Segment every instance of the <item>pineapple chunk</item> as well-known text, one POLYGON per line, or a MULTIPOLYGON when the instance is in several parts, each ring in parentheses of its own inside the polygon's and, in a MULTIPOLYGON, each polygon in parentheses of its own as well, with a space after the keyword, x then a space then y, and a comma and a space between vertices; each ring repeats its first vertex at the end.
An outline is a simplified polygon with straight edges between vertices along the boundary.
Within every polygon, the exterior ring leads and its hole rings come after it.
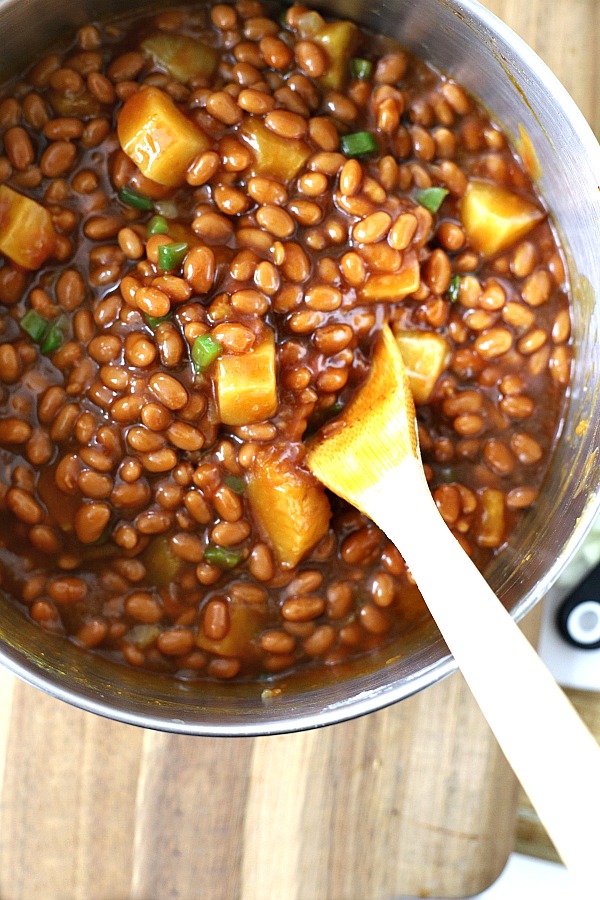
POLYGON ((498 184, 478 180, 474 180, 469 183, 461 204, 461 217, 467 236, 472 247, 485 256, 491 256, 508 248, 518 241, 545 217, 545 213, 535 205, 512 191, 498 184))
POLYGON ((387 301, 396 301, 416 291, 420 285, 420 269, 417 255, 413 252, 406 254, 402 267, 399 271, 391 273, 373 273, 369 275, 364 283, 358 290, 358 296, 360 300, 368 302, 387 301))
POLYGON ((236 602, 229 604, 229 617, 230 625, 229 630, 225 637, 218 640, 207 637, 201 627, 198 629, 197 644, 200 648, 220 656, 251 658, 257 655, 257 648, 253 651, 253 642, 265 627, 266 619, 266 608, 259 604, 247 604, 236 602))
POLYGON ((155 587, 162 587, 176 581, 184 565, 183 560, 174 554, 172 548, 169 537, 163 534, 151 539, 143 554, 143 559, 146 570, 146 575, 150 584, 155 587))
POLYGON ((15 263, 29 270, 38 269, 53 253, 56 243, 57 237, 49 211, 38 203, 5 185, 0 185, 0 250, 15 263))
POLYGON ((477 530, 477 542, 480 546, 488 548, 497 548, 503 543, 505 535, 505 499, 503 491, 493 488, 484 488, 480 496, 479 523, 477 530))
POLYGON ((337 21, 325 25, 319 32, 312 37, 313 41, 321 46, 326 53, 329 61, 328 69, 319 81, 324 88, 339 91, 344 87, 349 75, 349 65, 351 57, 357 45, 359 32, 355 24, 348 21, 337 21))
POLYGON ((84 90, 77 94, 67 92, 65 93, 52 90, 48 92, 48 98, 53 109, 60 116, 69 117, 73 116, 82 119, 89 119, 101 115, 103 110, 102 104, 91 92, 84 90))
POLYGON ((209 78, 214 74, 219 60, 219 54, 217 50, 187 36, 161 32, 157 32, 143 41, 140 48, 148 54, 176 80, 185 83, 198 76, 209 78))
POLYGON ((273 415, 277 409, 277 393, 275 347, 273 333, 268 338, 247 352, 237 355, 226 355, 219 357, 215 364, 215 377, 219 417, 222 423, 232 426, 241 426, 263 421, 273 415))
POLYGON ((283 568, 292 568, 327 534, 331 513, 330 505, 322 486, 310 473, 298 467, 298 453, 285 449, 274 448, 257 454, 250 475, 246 492, 254 518, 272 548, 277 560, 283 568))
POLYGON ((249 117, 242 123, 240 134, 251 147, 255 155, 254 174, 269 176, 284 182, 290 181, 296 176, 311 154, 310 148, 303 140, 283 138, 271 131, 260 121, 255 118, 249 117))
POLYGON ((123 150, 148 179, 173 188, 183 182, 186 169, 196 156, 211 146, 209 138, 190 120, 181 112, 167 94, 155 87, 149 87, 138 91, 128 98, 119 114, 117 129, 120 143, 123 150))
POLYGON ((428 402, 437 380, 446 367, 450 357, 450 348, 448 342, 441 336, 433 332, 417 331, 396 331, 395 338, 402 355, 415 404, 424 404, 428 402))

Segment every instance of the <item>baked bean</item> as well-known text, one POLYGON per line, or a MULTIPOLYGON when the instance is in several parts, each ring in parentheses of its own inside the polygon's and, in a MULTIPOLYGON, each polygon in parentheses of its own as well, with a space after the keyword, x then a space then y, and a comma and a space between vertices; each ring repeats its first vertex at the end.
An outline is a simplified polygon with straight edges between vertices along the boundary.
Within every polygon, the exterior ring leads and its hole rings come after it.
POLYGON ((205 635, 211 640, 219 641, 226 637, 230 629, 230 620, 228 606, 225 600, 215 600, 208 601, 204 611, 202 626, 205 635))
POLYGON ((527 508, 533 504, 537 498, 539 492, 535 488, 528 486, 519 486, 508 492, 507 499, 507 508, 515 510, 527 508))
POLYGON ((246 539, 250 533, 250 525, 245 519, 240 519, 235 522, 219 522, 211 531, 211 540, 216 544, 223 547, 229 547, 240 543, 246 539))
POLYGON ((19 126, 15 126, 8 129, 4 134, 4 150, 7 157, 13 167, 19 171, 24 171, 34 162, 35 156, 35 152, 30 138, 26 130, 19 126))
POLYGON ((49 582, 47 590, 50 597, 54 602, 60 605, 80 602, 85 598, 88 592, 88 586, 82 579, 70 576, 64 576, 49 582))
POLYGON ((281 239, 291 236, 295 230, 295 225, 292 217, 285 210, 273 205, 266 205, 260 207, 256 213, 257 222, 271 234, 281 239))
POLYGON ((31 494, 27 491, 17 487, 13 487, 8 490, 6 494, 6 502, 9 509, 19 520, 30 525, 35 525, 41 522, 43 517, 43 509, 31 494))
POLYGON ((373 243, 382 239, 386 236, 391 226, 392 222, 391 216, 385 212, 376 212, 366 217, 354 226, 352 234, 355 241, 368 244, 373 243))
POLYGON ((73 166, 77 154, 77 150, 76 146, 68 141, 62 140, 54 140, 46 149, 42 155, 40 162, 40 168, 43 175, 49 178, 57 178, 64 174, 73 166))
POLYGON ((486 463, 493 471, 500 475, 508 475, 514 470, 515 462, 515 458, 509 447, 501 439, 492 438, 485 442, 483 449, 483 455, 486 463))
POLYGON ((253 577, 262 582, 270 581, 274 573, 274 565, 270 549, 266 544, 258 543, 254 545, 250 555, 248 564, 249 570, 253 577))
POLYGON ((329 312, 339 308, 342 301, 342 296, 340 291, 336 288, 323 285, 319 285, 309 289, 305 295, 305 303, 311 309, 325 312, 329 312))
POLYGON ((548 365, 551 377, 556 384, 563 388, 567 386, 569 382, 571 365, 571 359, 568 348, 563 345, 553 348, 549 358, 548 365))
POLYGON ((485 331, 476 338, 474 346, 478 353, 485 359, 493 359, 504 354, 511 348, 513 341, 512 334, 506 329, 495 327, 485 331))
POLYGON ((5 343, 0 345, 0 380, 6 384, 11 384, 16 382, 21 375, 22 368, 20 358, 12 344, 5 343))
POLYGON ((548 302, 552 288, 552 282, 551 277, 548 271, 544 269, 538 269, 527 278, 522 289, 522 294, 523 298, 528 305, 532 307, 537 307, 548 302))
POLYGON ((194 636, 192 632, 183 628, 175 627, 162 631, 159 635, 156 642, 157 647, 161 653, 167 656, 180 656, 191 651, 195 644, 194 636))
POLYGON ((211 20, 216 27, 224 31, 230 31, 234 29, 237 23, 237 16, 233 7, 225 4, 218 4, 213 6, 210 12, 211 20))
POLYGON ((376 635, 382 635, 387 633, 391 626, 390 620, 385 612, 374 604, 368 603, 359 609, 359 620, 361 625, 369 634, 376 635))
POLYGON ((244 111, 254 115, 264 115, 272 112, 274 108, 275 102, 272 96, 261 91, 251 88, 246 88, 240 92, 237 99, 237 103, 244 111))
POLYGON ((105 503, 93 501, 81 506, 75 515, 74 522, 75 530, 79 541, 83 544, 95 543, 101 536, 110 519, 111 512, 109 506, 105 503))
POLYGON ((285 620, 293 623, 300 622, 308 622, 317 618, 323 614, 325 607, 325 602, 322 597, 315 595, 304 595, 285 600, 281 608, 282 615, 285 620))
POLYGON ((517 345, 519 352, 525 355, 531 355, 543 347, 547 340, 547 333, 542 329, 537 328, 530 331, 518 340, 517 345))
POLYGON ((523 432, 518 432, 513 434, 511 441, 511 447, 517 458, 523 465, 532 465, 538 462, 542 458, 543 452, 541 447, 538 441, 530 435, 523 432))
POLYGON ((235 291, 231 296, 231 306, 240 313, 251 316, 253 315, 258 316, 264 315, 268 311, 269 307, 268 299, 262 292, 250 289, 235 291))

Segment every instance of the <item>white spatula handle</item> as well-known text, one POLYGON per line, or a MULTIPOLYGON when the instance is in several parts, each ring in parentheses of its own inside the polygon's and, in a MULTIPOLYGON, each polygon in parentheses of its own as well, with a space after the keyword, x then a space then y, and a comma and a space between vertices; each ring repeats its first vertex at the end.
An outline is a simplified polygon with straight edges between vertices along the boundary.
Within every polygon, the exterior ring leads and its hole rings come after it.
POLYGON ((600 748, 557 683, 441 519, 415 458, 406 458, 397 470, 384 477, 364 502, 370 516, 399 548, 438 626, 481 709, 515 773, 522 784, 561 857, 580 884, 578 899, 600 896, 600 878, 597 858, 600 852, 600 748))

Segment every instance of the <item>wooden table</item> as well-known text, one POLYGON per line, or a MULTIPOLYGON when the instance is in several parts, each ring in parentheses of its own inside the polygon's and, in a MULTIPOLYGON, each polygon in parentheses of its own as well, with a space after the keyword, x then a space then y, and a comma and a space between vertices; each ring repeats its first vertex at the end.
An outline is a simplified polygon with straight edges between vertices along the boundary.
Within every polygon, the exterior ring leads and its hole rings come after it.
MULTIPOLYGON (((199 739, 155 733, 102 720, 55 701, 2 673, 0 677, 0 897, 4 900, 195 900, 381 900, 400 895, 463 897, 481 891, 497 878, 513 845, 517 792, 515 780, 459 675, 399 705, 351 723, 307 734, 256 739, 199 739)), ((600 103, 598 68, 600 5, 594 0, 488 0, 487 5, 533 45, 563 81, 590 120, 598 122, 600 103)))

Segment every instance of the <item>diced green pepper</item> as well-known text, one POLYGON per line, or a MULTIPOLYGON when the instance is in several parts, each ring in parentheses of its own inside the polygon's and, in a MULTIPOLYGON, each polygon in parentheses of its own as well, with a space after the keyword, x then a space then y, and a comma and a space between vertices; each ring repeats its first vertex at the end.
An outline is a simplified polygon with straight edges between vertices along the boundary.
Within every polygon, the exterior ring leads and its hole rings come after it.
POLYGON ((132 207, 142 210, 153 210, 154 204, 152 200, 135 189, 125 185, 119 192, 119 197, 123 203, 132 207))
POLYGON ((449 192, 447 189, 439 187, 433 187, 416 191, 415 197, 418 204, 425 208, 434 215, 438 211, 449 192))
POLYGON ((170 321, 171 317, 170 313, 166 315, 159 317, 152 316, 148 314, 145 314, 144 318, 149 327, 154 331, 162 324, 165 322, 170 321))
POLYGON ((189 247, 188 243, 184 242, 174 242, 170 244, 165 244, 158 247, 158 267, 164 271, 170 271, 178 267, 183 261, 188 251, 189 247))
POLYGON ((232 569, 240 563, 244 554, 240 551, 236 551, 226 548, 210 544, 205 548, 204 555, 205 561, 222 569, 232 569))
POLYGON ((377 141, 375 137, 372 133, 365 131, 361 131, 344 135, 340 139, 340 148, 343 154, 348 157, 360 157, 368 155, 375 152, 379 149, 377 141))
POLYGON ((452 277, 447 293, 449 301, 453 303, 457 301, 459 296, 461 280, 461 275, 456 275, 452 277))
POLYGON ((246 483, 245 479, 239 476, 229 475, 224 478, 225 483, 233 492, 237 494, 241 494, 245 492, 246 488, 246 483))
POLYGON ((218 357, 222 349, 222 345, 208 333, 197 337, 194 342, 191 353, 193 365, 196 372, 201 373, 207 370, 218 357))
POLYGON ((42 338, 48 327, 48 320, 43 317, 36 311, 32 309, 25 314, 20 321, 20 326, 35 342, 39 342, 42 338))
POLYGON ((167 234, 169 226, 165 217, 161 215, 154 215, 149 221, 147 225, 147 233, 149 237, 155 234, 167 234))
POLYGON ((41 340, 40 348, 42 353, 47 354, 53 353, 63 345, 65 339, 63 322, 59 320, 52 323, 43 336, 41 340))
POLYGON ((353 58, 350 62, 350 68, 352 76, 356 79, 361 80, 368 80, 371 78, 373 70, 373 65, 371 61, 363 58, 353 58))

